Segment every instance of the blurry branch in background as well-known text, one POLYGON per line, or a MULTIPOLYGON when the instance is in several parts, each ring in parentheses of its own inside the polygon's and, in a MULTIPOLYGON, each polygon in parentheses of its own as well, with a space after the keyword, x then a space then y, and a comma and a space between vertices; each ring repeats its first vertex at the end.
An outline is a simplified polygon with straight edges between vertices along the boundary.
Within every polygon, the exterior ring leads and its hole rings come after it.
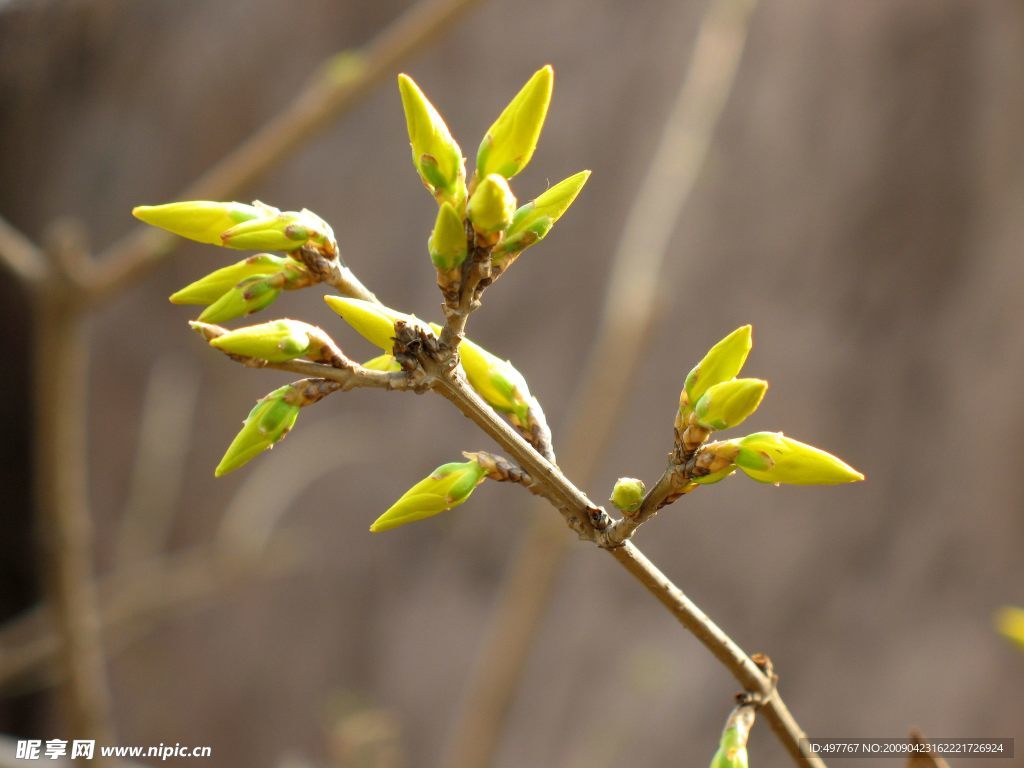
MULTIPOLYGON (((97 260, 91 260, 81 236, 65 229, 52 248, 44 251, 0 218, 0 262, 23 283, 32 301, 34 314, 34 460, 44 592, 56 628, 65 681, 64 710, 71 736, 113 743, 108 689, 100 633, 101 615, 93 575, 92 517, 89 511, 85 436, 88 350, 84 328, 89 309, 105 298, 125 290, 159 264, 177 245, 163 233, 138 229, 97 260)), ((364 49, 330 58, 294 102, 182 193, 185 197, 233 195, 269 171, 354 104, 382 77, 393 74, 399 62, 418 50, 458 19, 477 0, 423 0, 397 19, 364 49)))
MULTIPOLYGON (((669 263, 673 232, 690 197, 710 149, 720 115, 728 99, 745 45, 755 0, 712 0, 699 27, 692 59, 630 210, 613 256, 602 313, 574 394, 568 400, 570 411, 560 435, 559 465, 583 487, 592 484, 600 461, 609 444, 633 377, 645 352, 659 313, 665 308, 664 286, 673 284, 673 275, 682 274, 686 255, 675 249, 669 263), (629 284, 630 300, 624 301, 620 291, 629 284)), ((537 636, 570 544, 559 521, 551 516, 546 504, 538 503, 509 566, 494 616, 470 682, 446 763, 459 768, 492 765, 510 705, 522 675, 533 639, 537 636)))
MULTIPOLYGON (((280 533, 280 522, 302 492, 313 483, 350 464, 374 458, 364 447, 366 440, 353 440, 350 451, 339 445, 329 453, 321 450, 325 440, 343 426, 350 435, 368 434, 369 430, 349 415, 343 420, 323 420, 293 437, 289 451, 278 456, 279 475, 249 474, 226 506, 214 542, 176 553, 147 552, 145 557, 123 562, 116 572, 98 582, 101 630, 108 653, 116 653, 164 623, 246 581, 272 578, 300 567, 307 553, 308 542, 280 533)), ((0 628, 0 692, 33 690, 60 682, 62 676, 56 666, 61 645, 46 609, 39 607, 0 628)))

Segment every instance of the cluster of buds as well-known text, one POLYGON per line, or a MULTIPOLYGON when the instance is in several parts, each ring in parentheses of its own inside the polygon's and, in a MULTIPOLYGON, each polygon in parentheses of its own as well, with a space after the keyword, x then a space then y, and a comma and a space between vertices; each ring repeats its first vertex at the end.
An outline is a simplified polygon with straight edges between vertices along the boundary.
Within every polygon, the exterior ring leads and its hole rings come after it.
POLYGON ((307 250, 329 259, 337 258, 337 245, 331 228, 317 215, 306 209, 298 212, 282 211, 257 201, 250 205, 233 202, 192 201, 153 206, 137 206, 132 214, 147 223, 196 241, 235 249, 285 252, 286 256, 261 253, 215 271, 170 296, 171 303, 206 306, 199 319, 205 322, 219 323, 253 314, 271 305, 283 290, 293 290, 314 284, 318 280, 298 257, 307 250))
POLYGON ((524 169, 532 158, 545 120, 553 88, 553 70, 548 65, 536 72, 515 96, 487 132, 478 149, 474 174, 467 184, 465 158, 437 109, 432 105, 414 81, 404 74, 398 78, 412 152, 413 164, 423 182, 439 204, 436 221, 428 242, 428 250, 437 273, 438 283, 449 306, 457 302, 466 272, 475 263, 482 271, 482 277, 492 282, 527 248, 542 239, 571 204, 587 180, 590 171, 579 172, 549 189, 536 199, 520 207, 508 181, 524 169))
POLYGON ((705 444, 712 433, 738 426, 757 410, 767 390, 767 381, 750 378, 737 378, 745 363, 752 346, 751 326, 747 325, 737 329, 715 344, 686 377, 675 419, 676 446, 673 459, 683 468, 689 482, 704 485, 716 483, 740 470, 753 479, 771 484, 836 484, 863 480, 863 475, 836 457, 804 443, 774 432, 759 432, 742 438, 705 444))

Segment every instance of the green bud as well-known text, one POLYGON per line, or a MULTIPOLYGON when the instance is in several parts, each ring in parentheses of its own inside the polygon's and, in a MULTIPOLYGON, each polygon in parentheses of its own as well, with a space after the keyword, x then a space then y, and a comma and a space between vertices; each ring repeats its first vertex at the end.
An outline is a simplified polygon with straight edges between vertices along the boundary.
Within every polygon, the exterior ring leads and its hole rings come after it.
POLYGON ((371 343, 389 353, 394 348, 395 323, 400 321, 426 329, 427 325, 414 316, 401 313, 379 304, 351 298, 334 296, 325 296, 324 298, 329 307, 346 321, 350 326, 371 343))
POLYGON ((501 254, 517 254, 545 237, 553 225, 568 209, 584 186, 590 175, 589 169, 578 173, 556 184, 532 201, 516 210, 504 239, 495 249, 495 261, 500 260, 501 254))
POLYGON ((371 370, 387 372, 396 372, 402 370, 401 366, 393 355, 389 354, 383 354, 362 363, 362 367, 371 370))
POLYGON ((694 411, 698 424, 709 429, 722 430, 737 426, 741 423, 758 408, 767 389, 767 382, 759 379, 743 378, 731 380, 710 386, 695 404, 694 411))
POLYGON ((695 404, 711 386, 733 379, 740 372, 752 346, 750 324, 737 329, 713 346, 701 361, 691 370, 686 379, 680 401, 681 408, 695 404))
POLYGON ((754 723, 755 713, 752 707, 747 706, 738 708, 731 713, 722 732, 719 748, 711 762, 710 768, 748 768, 748 756, 747 747, 750 731, 754 723))
POLYGON ((533 75, 508 105, 486 134, 478 150, 476 168, 477 177, 482 178, 494 172, 509 179, 515 176, 529 163, 537 144, 551 98, 554 75, 551 66, 547 65, 533 75))
POLYGON ((998 632, 1024 650, 1024 609, 1016 607, 1003 607, 996 613, 996 625, 998 632))
POLYGON ((465 163, 461 150, 452 137, 443 119, 412 79, 404 74, 399 74, 398 81, 412 152, 413 163, 427 189, 432 193, 439 202, 449 202, 458 210, 462 209, 465 199, 465 163))
POLYGON ((497 174, 490 174, 483 178, 477 186, 467 205, 467 215, 477 233, 486 234, 498 232, 506 229, 511 221, 516 209, 516 199, 509 186, 505 177, 497 174))
POLYGON ((429 517, 451 509, 465 502, 479 483, 485 479, 486 472, 476 460, 465 462, 455 462, 442 465, 427 477, 412 487, 393 505, 371 525, 370 532, 380 532, 429 517))
POLYGON ((166 230, 183 237, 207 244, 222 245, 221 233, 245 221, 266 216, 266 208, 259 205, 247 205, 234 202, 188 201, 152 206, 136 206, 132 212, 135 217, 146 223, 166 230))
POLYGON ((265 277, 252 277, 244 279, 224 294, 201 313, 198 319, 202 322, 219 323, 252 314, 265 308, 274 302, 281 291, 281 282, 276 275, 265 277))
POLYGON ((816 484, 838 484, 864 480, 864 475, 829 453, 785 436, 781 433, 760 432, 749 435, 734 442, 740 448, 734 462, 751 478, 764 483, 805 485, 816 484))
POLYGON ((619 478, 614 485, 610 500, 616 507, 626 513, 635 512, 640 506, 645 494, 645 485, 642 480, 631 478, 619 478))
POLYGON ((299 212, 287 211, 282 213, 274 209, 266 215, 246 221, 221 233, 221 241, 224 246, 235 249, 252 250, 273 250, 291 252, 310 242, 320 245, 328 245, 332 253, 335 247, 333 231, 320 217, 305 208, 299 212))
POLYGON ((232 265, 219 269, 192 283, 171 295, 170 301, 175 304, 208 305, 213 303, 242 280, 251 277, 266 277, 277 273, 284 269, 289 259, 269 254, 258 254, 232 265))
POLYGON ((498 357, 468 339, 463 339, 459 346, 459 351, 461 363, 470 384, 485 401, 498 411, 510 414, 518 425, 524 427, 528 426, 531 406, 535 401, 530 392, 525 379, 511 363, 498 357))
POLYGON ((260 400, 245 419, 242 429, 234 439, 215 470, 215 476, 219 477, 240 467, 265 450, 272 447, 286 435, 296 421, 300 406, 293 402, 295 398, 292 385, 287 385, 272 392, 260 400))
POLYGON ((444 202, 439 208, 435 226, 428 241, 428 249, 433 263, 439 271, 446 271, 458 268, 465 260, 467 253, 467 241, 466 230, 461 217, 450 203, 444 202))
POLYGON ((304 356, 311 351, 319 348, 316 338, 321 330, 298 320, 281 319, 229 331, 209 341, 210 345, 226 353, 255 358, 272 362, 283 362, 304 356))
MULTIPOLYGON (((740 745, 726 744, 727 740, 726 736, 723 736, 721 746, 711 761, 710 768, 748 768, 748 752, 746 744, 740 745)), ((732 731, 726 731, 727 734, 732 731)))

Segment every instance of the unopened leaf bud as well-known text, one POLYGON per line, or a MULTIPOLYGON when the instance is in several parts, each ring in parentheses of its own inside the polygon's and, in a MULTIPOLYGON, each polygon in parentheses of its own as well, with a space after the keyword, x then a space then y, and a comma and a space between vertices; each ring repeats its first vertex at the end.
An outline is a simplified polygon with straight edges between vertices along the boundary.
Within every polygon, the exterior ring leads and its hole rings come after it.
POLYGON ((200 322, 219 323, 258 312, 273 303, 281 292, 282 281, 275 275, 264 277, 251 277, 243 280, 226 292, 215 302, 207 307, 199 316, 200 322))
POLYGON ((430 517, 451 509, 465 502, 479 483, 485 479, 486 472, 476 460, 465 462, 456 462, 445 464, 437 468, 429 476, 412 487, 369 527, 371 532, 380 532, 430 517))
POLYGON ((435 225, 428 242, 428 249, 433 263, 439 272, 446 272, 459 268, 467 256, 467 241, 466 230, 462 218, 451 204, 444 202, 439 208, 435 225))
POLYGON ((424 184, 439 202, 448 202, 461 211, 466 199, 465 162, 460 148, 451 135, 443 119, 413 80, 405 74, 399 74, 398 81, 411 146, 413 163, 424 184))
POLYGON ((467 215, 475 230, 481 234, 491 234, 505 230, 511 221, 516 209, 516 199, 509 186, 505 177, 497 174, 490 174, 480 181, 469 200, 467 207, 467 215))
POLYGON ((633 513, 639 508, 645 494, 645 485, 642 480, 631 478, 619 478, 614 485, 610 500, 616 507, 626 513, 633 513))
POLYGON ((751 325, 746 325, 737 329, 713 346, 699 363, 691 370, 686 379, 680 401, 681 408, 692 407, 711 386, 733 379, 740 372, 751 348, 751 325))
POLYGON ((836 484, 861 481, 864 475, 829 453, 775 432, 758 432, 735 441, 739 448, 735 462, 743 472, 755 480, 766 483, 807 485, 814 484, 836 484))
POLYGON ((536 403, 522 374, 508 361, 500 358, 468 339, 463 339, 459 346, 461 363, 470 384, 485 401, 498 411, 509 414, 518 426, 525 427, 529 425, 531 407, 536 403))
POLYGON ((225 231, 221 235, 222 244, 228 248, 248 250, 272 250, 289 252, 297 250, 307 243, 312 243, 325 247, 330 256, 335 252, 334 237, 332 230, 320 217, 307 209, 297 212, 291 211, 279 212, 246 221, 225 231))
POLYGON ((711 762, 710 768, 748 768, 748 753, 747 746, 750 732, 754 719, 754 709, 743 707, 734 712, 730 717, 722 734, 719 748, 711 762))
POLYGON ((209 244, 222 245, 221 234, 227 230, 241 223, 265 216, 266 208, 234 202, 187 201, 153 206, 136 206, 132 212, 135 217, 146 223, 192 240, 209 244))
POLYGON ((350 326, 371 343, 389 353, 394 348, 395 324, 400 321, 412 326, 416 326, 429 331, 429 326, 414 316, 398 312, 382 305, 358 299, 328 295, 323 298, 331 309, 345 320, 350 326))
POLYGON ((215 475, 219 477, 240 467, 265 450, 270 448, 284 437, 295 423, 300 407, 293 385, 287 385, 272 392, 260 400, 245 419, 242 429, 235 437, 215 470, 215 475))
POLYGON ((521 207, 516 211, 502 241, 496 247, 492 259, 497 263, 503 263, 506 258, 514 256, 545 237, 553 225, 565 212, 573 202, 590 176, 590 171, 586 169, 556 184, 532 201, 521 207))
MULTIPOLYGON (((244 279, 252 277, 265 277, 281 272, 291 260, 270 254, 257 254, 234 264, 217 270, 194 282, 171 295, 170 300, 174 304, 207 305, 211 304, 244 279)), ((298 263, 291 262, 297 268, 302 268, 298 263)))
POLYGON ((722 382, 709 387, 695 404, 694 411, 697 423, 708 429, 723 430, 739 425, 758 408, 767 389, 767 382, 758 379, 742 378, 722 382))
POLYGON ((535 150, 546 116, 552 93, 554 76, 552 68, 549 64, 534 74, 507 106, 487 132, 478 150, 476 166, 477 177, 482 178, 494 172, 508 179, 519 173, 529 162, 535 150))
POLYGON ((283 362, 308 355, 319 350, 320 346, 317 338, 322 332, 317 328, 303 322, 289 319, 279 319, 226 332, 210 341, 210 345, 227 353, 274 362, 283 362))

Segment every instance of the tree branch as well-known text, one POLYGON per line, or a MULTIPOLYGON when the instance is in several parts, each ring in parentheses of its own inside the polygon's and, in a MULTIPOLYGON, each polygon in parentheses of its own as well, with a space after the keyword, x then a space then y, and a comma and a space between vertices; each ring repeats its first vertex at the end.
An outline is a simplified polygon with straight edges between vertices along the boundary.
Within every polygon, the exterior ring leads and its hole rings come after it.
MULTIPOLYGON (((568 400, 570 410, 559 433, 559 462, 569 475, 584 486, 591 484, 606 449, 657 318, 665 306, 664 285, 675 285, 684 269, 685 252, 671 246, 679 216, 690 199, 712 145, 719 119, 730 95, 742 57, 756 0, 711 0, 700 24, 692 57, 632 203, 613 255, 604 302, 596 332, 574 393, 568 400), (630 301, 621 300, 623 285, 629 285, 630 301)), ((567 552, 567 541, 542 505, 537 505, 510 561, 492 621, 472 676, 446 762, 456 768, 473 768, 492 763, 505 718, 567 552)))
POLYGON ((43 282, 49 274, 48 262, 43 252, 30 239, 0 216, 0 263, 25 285, 34 286, 43 282))
MULTIPOLYGON (((461 17, 477 0, 423 0, 397 19, 360 51, 345 53, 327 60, 316 75, 294 101, 202 176, 177 195, 175 199, 223 199, 252 184, 328 125, 337 116, 349 108, 381 79, 393 72, 399 63, 422 48, 461 17)), ((164 231, 141 226, 105 252, 90 272, 87 283, 91 302, 98 302, 144 276, 177 246, 176 237, 164 231)))

